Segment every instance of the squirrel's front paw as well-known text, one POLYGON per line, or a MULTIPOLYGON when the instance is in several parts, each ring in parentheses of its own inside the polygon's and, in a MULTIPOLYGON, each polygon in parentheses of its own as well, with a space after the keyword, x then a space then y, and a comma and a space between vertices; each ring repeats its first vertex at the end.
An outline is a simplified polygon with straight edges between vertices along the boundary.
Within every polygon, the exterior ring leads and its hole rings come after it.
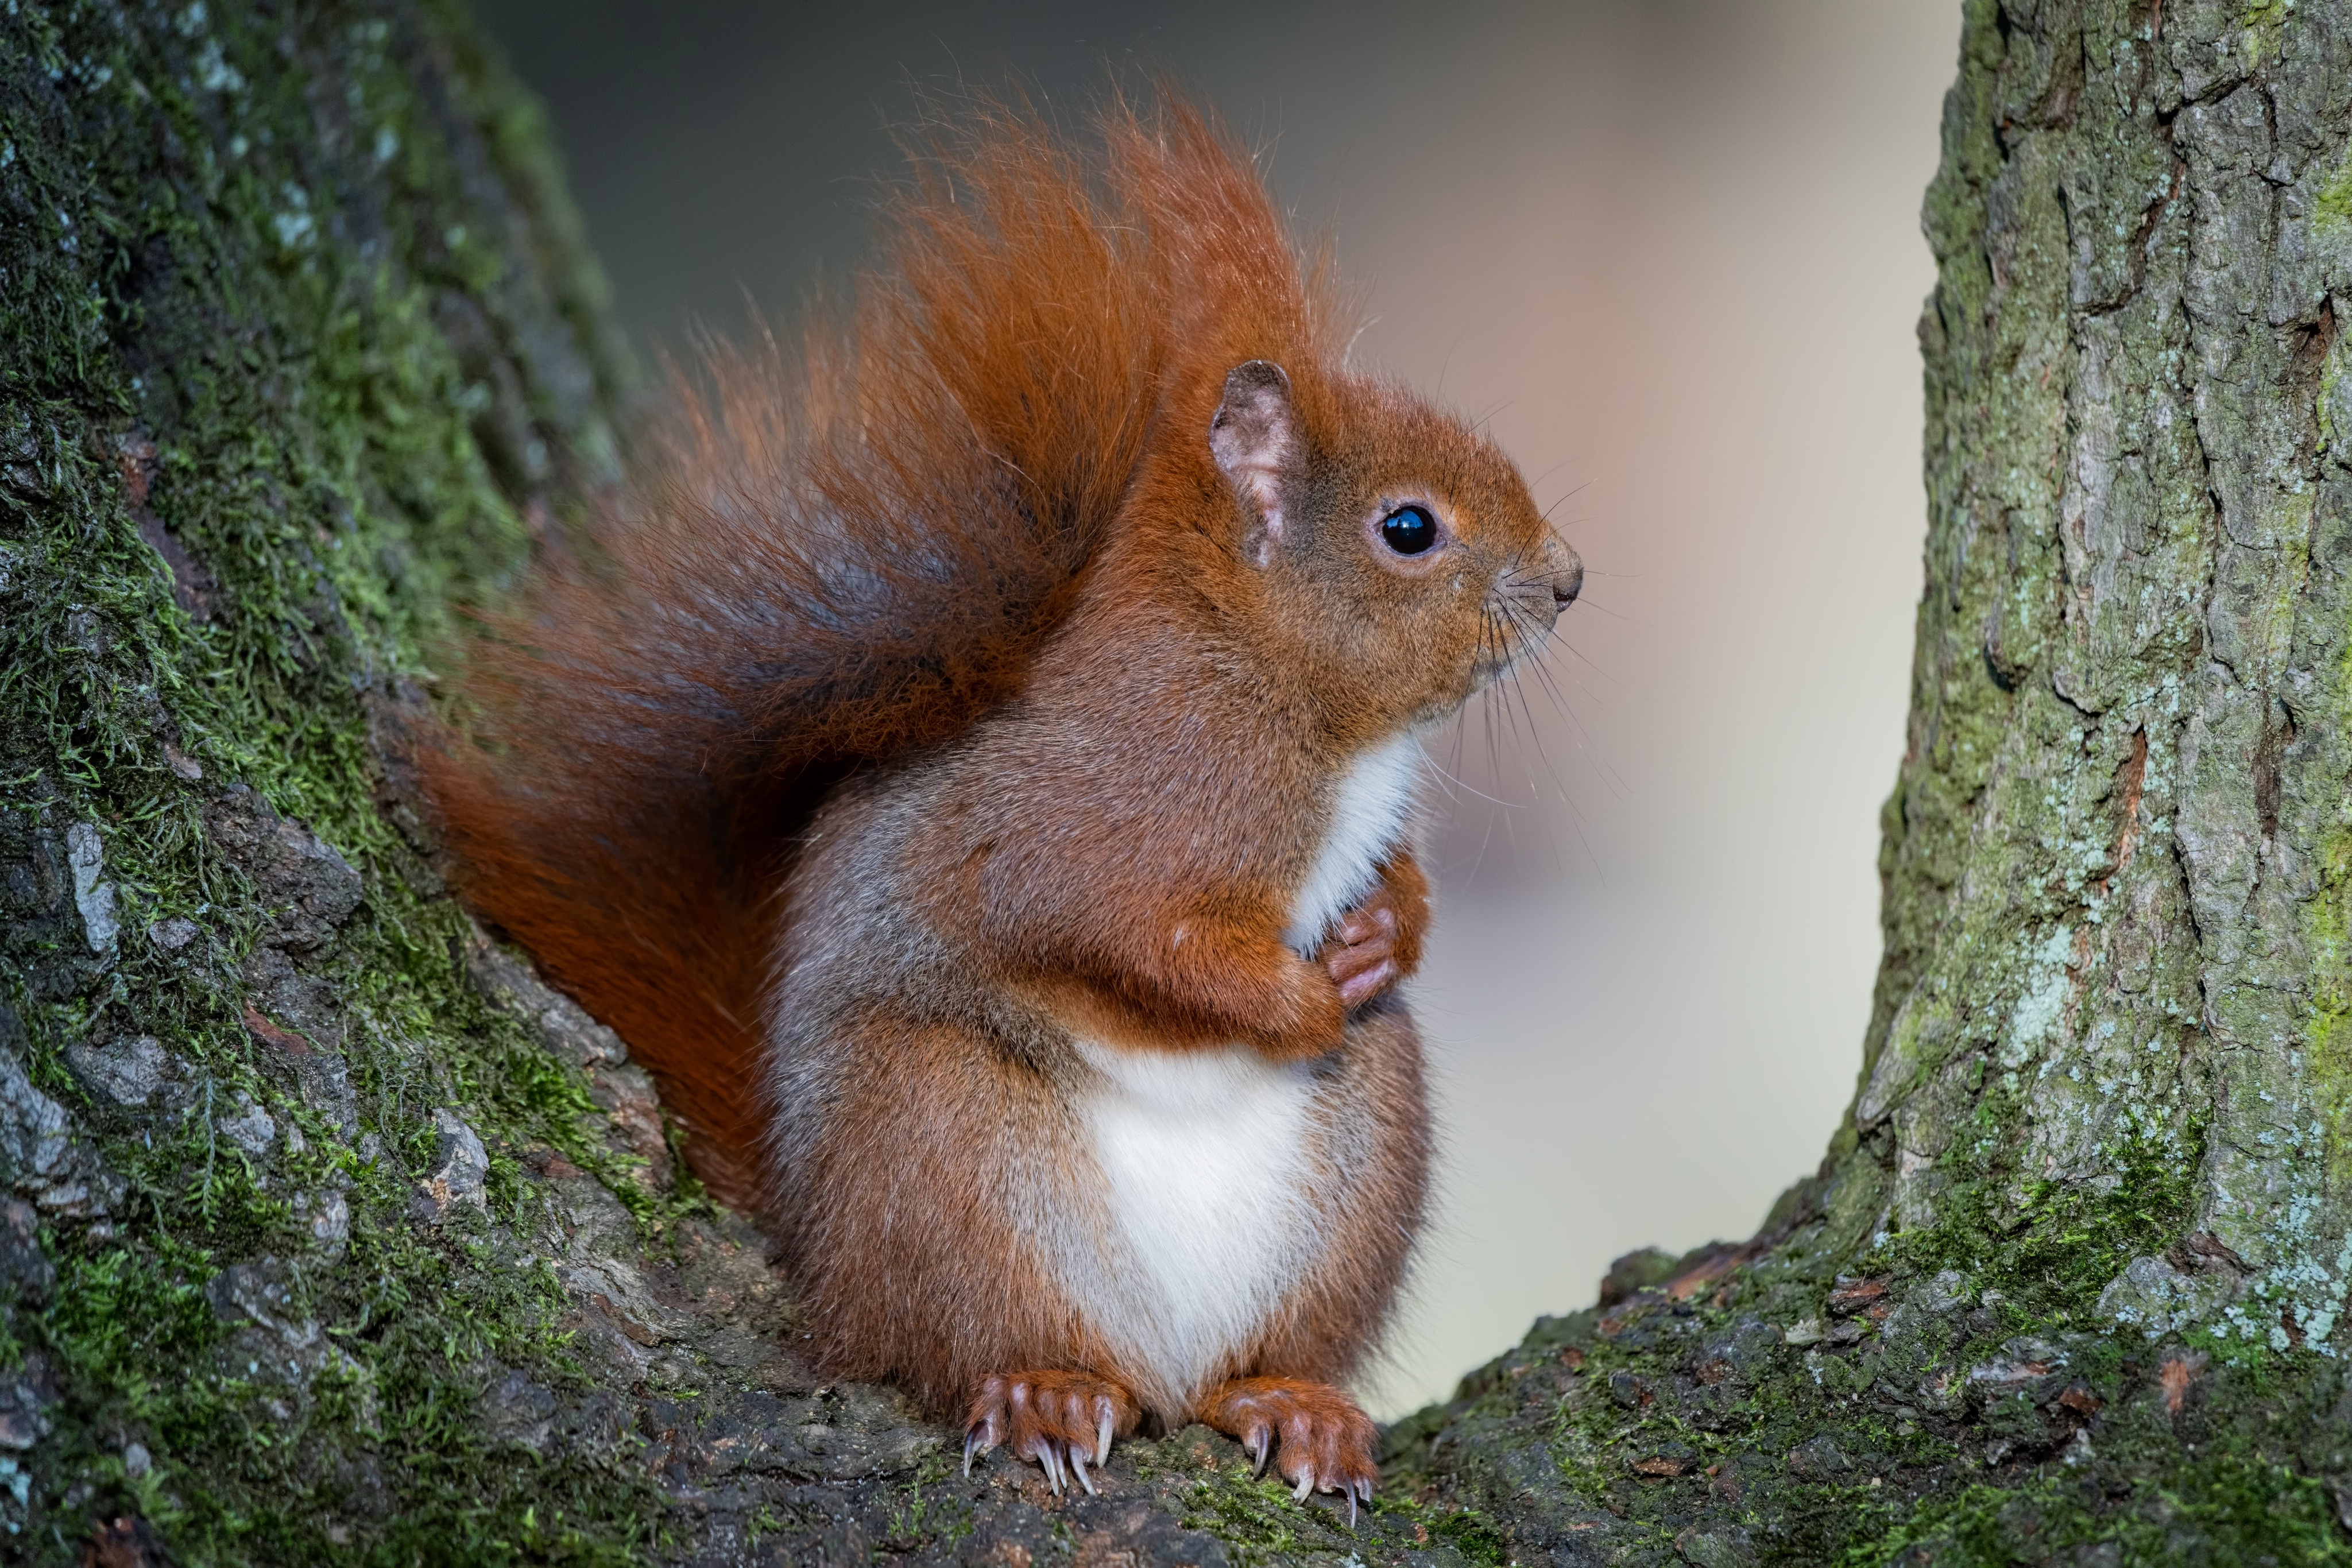
POLYGON ((973 1458, 1003 1443, 1014 1457, 1040 1463, 1056 1493, 1063 1490, 1065 1467, 1090 1494, 1095 1490, 1087 1465, 1106 1463, 1113 1437, 1131 1433, 1140 1414, 1131 1396, 1119 1385, 1090 1375, 1063 1371, 991 1375, 982 1379, 968 1416, 963 1468, 969 1477, 973 1458))
POLYGON ((1373 1457, 1378 1429, 1349 1395, 1328 1385, 1288 1378, 1261 1377, 1236 1380, 1224 1385, 1212 1399, 1203 1416, 1209 1424, 1239 1440, 1262 1471, 1273 1455, 1278 1474, 1296 1484, 1296 1497, 1303 1501, 1311 1491, 1341 1492, 1348 1498, 1350 1525, 1354 1524, 1359 1500, 1370 1501, 1377 1471, 1373 1457))
POLYGON ((1338 988, 1343 1004, 1350 1012, 1394 987, 1404 977, 1398 915, 1383 885, 1363 903, 1343 915, 1318 956, 1338 988))

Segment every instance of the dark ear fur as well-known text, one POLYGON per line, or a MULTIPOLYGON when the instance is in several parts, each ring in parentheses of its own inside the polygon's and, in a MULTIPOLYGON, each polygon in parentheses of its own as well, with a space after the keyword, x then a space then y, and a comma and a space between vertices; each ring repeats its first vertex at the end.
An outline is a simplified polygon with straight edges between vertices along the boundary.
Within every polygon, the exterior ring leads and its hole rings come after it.
POLYGON ((1270 562, 1274 545, 1284 530, 1289 483, 1304 469, 1304 455, 1292 402, 1289 378, 1279 364, 1258 359, 1236 366, 1226 378, 1221 403, 1210 424, 1209 444, 1213 458, 1254 516, 1244 533, 1245 553, 1261 567, 1270 562))

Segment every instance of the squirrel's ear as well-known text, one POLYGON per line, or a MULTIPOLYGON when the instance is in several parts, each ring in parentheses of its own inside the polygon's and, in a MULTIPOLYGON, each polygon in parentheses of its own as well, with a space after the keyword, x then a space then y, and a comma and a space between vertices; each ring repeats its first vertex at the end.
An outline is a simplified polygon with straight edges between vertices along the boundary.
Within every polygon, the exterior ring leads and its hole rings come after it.
POLYGON ((1217 465, 1257 516, 1247 534, 1249 553, 1263 566, 1271 559, 1272 546, 1285 529, 1287 483, 1304 465, 1288 377, 1278 364, 1259 359, 1236 366, 1226 378, 1221 403, 1210 424, 1209 445, 1217 465))

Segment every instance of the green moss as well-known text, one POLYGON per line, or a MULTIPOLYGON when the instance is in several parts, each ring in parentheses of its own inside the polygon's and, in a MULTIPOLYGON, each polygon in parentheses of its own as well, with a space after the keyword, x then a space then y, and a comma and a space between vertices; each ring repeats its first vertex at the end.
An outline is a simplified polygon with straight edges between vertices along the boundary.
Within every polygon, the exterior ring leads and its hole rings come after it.
POLYGON ((1399 1524, 1412 1533, 1415 1546, 1430 1543, 1451 1549, 1470 1563, 1496 1568, 1509 1561, 1508 1541, 1494 1522, 1475 1510, 1437 1507, 1411 1499, 1376 1495, 1370 1506, 1372 1512, 1399 1524))
POLYGON ((2322 1114, 2330 1132, 2329 1186, 2336 1193, 2352 1188, 2352 830, 2333 834, 2321 848, 2319 859, 2319 894, 2307 907, 2306 928, 2314 982, 2305 1040, 2322 1114))
POLYGON ((1441 1494, 1492 1509, 1498 1536, 1525 1555, 1526 1472, 1486 1469, 1514 1432, 1544 1409, 1564 1500, 1544 1505, 1534 1534, 1546 1541, 1570 1528, 1599 1561, 1641 1563, 1998 1564, 2110 1560, 2071 1553, 2106 1543, 2120 1563, 2298 1563, 2352 1561, 2326 1477, 2343 1473, 2337 1365, 2307 1349, 2235 1366, 2206 1362, 2179 1408, 2168 1404, 2156 1368, 2184 1347, 2130 1343, 2005 1302, 1940 1320, 1885 1316, 1856 1341, 1785 1344, 1777 1324, 1800 1312, 1821 1317, 1819 1289, 1773 1260, 1730 1276, 1705 1303, 1643 1297, 1613 1311, 1545 1321, 1520 1349, 1477 1375, 1444 1416, 1402 1425, 1415 1451, 1444 1429, 1441 1494), (2056 1375, 2016 1386, 1975 1384, 1968 1370, 2011 1356, 2021 1335, 2056 1349, 2056 1375), (2073 1410, 2084 1441, 2071 1444, 2051 1416, 2073 1410), (1723 1346, 1743 1333, 1750 1337, 1726 1375, 1723 1346), (1926 1409, 1937 1386, 1974 1391, 1926 1409))
POLYGON ((2332 227, 2340 228, 2352 221, 2352 158, 2347 158, 2321 189, 2314 207, 2314 224, 2323 229, 2332 227))
POLYGON ((2294 8, 2294 0, 2256 0, 2241 10, 2238 23, 2242 31, 2241 52, 2246 69, 2252 70, 2278 56, 2286 22, 2294 8))
POLYGON ((971 1505, 944 1494, 938 1484, 948 1473, 943 1457, 935 1455, 924 1469, 930 1473, 919 1476, 901 1488, 891 1488, 884 1506, 888 1519, 887 1543, 892 1551, 909 1552, 938 1547, 949 1547, 971 1533, 974 1525, 971 1505), (926 1494, 927 1480, 932 1489, 926 1494))
POLYGON ((478 44, 461 13, 334 4, 276 15, 231 6, 18 4, 0 34, 0 804, 16 843, 75 821, 98 823, 124 928, 114 957, 86 964, 68 939, 17 934, 0 987, 36 1085, 71 1109, 125 1190, 107 1223, 52 1222, 41 1238, 58 1272, 49 1307, 0 1318, 10 1363, 40 1356, 65 1396, 34 1462, 35 1505, 61 1559, 93 1516, 133 1510, 166 1530, 178 1562, 635 1561, 663 1516, 646 1478, 589 1461, 489 1451, 473 1411, 499 1367, 579 1386, 552 1269, 513 1250, 533 1224, 520 1155, 547 1147, 605 1178, 654 1236, 698 1198, 649 1193, 603 1136, 583 1080, 478 996, 461 970, 470 929, 383 810, 369 726, 467 601, 498 594, 527 555, 522 510, 553 495, 560 470, 608 472, 625 369, 535 110, 478 44), (225 781, 245 782, 340 850, 363 873, 365 904, 306 970, 334 997, 362 1133, 352 1140, 258 1051, 243 1025, 244 961, 264 933, 251 888, 207 851, 201 808, 225 781), (65 1045, 134 1033, 162 1040, 194 1085, 181 1112, 129 1119, 91 1100, 62 1063, 65 1045), (488 1214, 423 1231, 406 1218, 435 1105, 460 1109, 491 1153, 488 1214), (229 1266, 278 1270, 296 1360, 276 1365, 215 1301, 229 1266), (214 1117, 244 1096, 302 1138, 262 1167, 217 1134, 214 1117), (181 545, 209 580, 196 614, 183 607, 142 523, 181 545), (334 1191, 349 1204, 349 1239, 322 1255, 295 1202, 334 1191), (167 916, 193 918, 206 935, 174 958, 142 935, 167 916), (572 348, 522 330, 533 312, 574 324, 572 348), (539 377, 538 352, 575 354, 587 374, 539 377), (510 397, 484 356, 524 355, 510 397), (120 1455, 134 1437, 154 1462, 133 1478, 120 1455))
POLYGON ((1302 1548, 1301 1518, 1286 1487, 1275 1480, 1226 1477, 1218 1480, 1196 1482, 1183 1501, 1181 1521, 1186 1528, 1209 1531, 1234 1549, 1234 1556, 1242 1563, 1263 1563, 1276 1555, 1294 1552, 1302 1548))
POLYGON ((2282 1568, 2343 1563, 2352 1556, 2336 1520, 2334 1499, 2321 1483, 2283 1466, 2225 1455, 2179 1464, 2165 1475, 2137 1481, 2126 1506, 2102 1496, 2096 1507, 2085 1502, 2084 1479, 2063 1469, 2016 1487, 1978 1484, 1913 1508, 1874 1510, 1901 1514, 1899 1524, 1847 1548, 1838 1560, 1842 1568, 1868 1568, 1897 1562, 1929 1562, 1952 1568, 1998 1568, 2066 1560, 2059 1554, 2107 1542, 2119 1548, 2121 1563, 2233 1564, 2268 1563, 2282 1568))
MULTIPOLYGON (((1951 1269, 2004 1295, 2032 1317, 2087 1324, 2100 1292, 2137 1257, 2160 1253, 2181 1235, 2195 1200, 2197 1166, 2202 1145, 2201 1124, 2174 1134, 2153 1115, 2142 1124, 2126 1121, 2125 1135, 2102 1154, 2113 1181, 2097 1189, 2085 1183, 2031 1179, 2017 1183, 1991 1164, 1967 1169, 1938 1198, 1937 1221, 1927 1228, 1896 1233, 1853 1265, 1862 1273, 1916 1277, 1951 1269)), ((1988 1125, 2002 1126, 2014 1113, 1990 1087, 1979 1113, 1988 1125)))

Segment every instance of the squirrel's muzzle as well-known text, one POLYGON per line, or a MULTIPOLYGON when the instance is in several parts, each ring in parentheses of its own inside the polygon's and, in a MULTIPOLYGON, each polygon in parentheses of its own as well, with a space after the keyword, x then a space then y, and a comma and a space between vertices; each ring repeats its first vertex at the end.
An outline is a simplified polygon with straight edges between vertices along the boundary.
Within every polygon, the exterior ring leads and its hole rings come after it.
POLYGON ((1563 612, 1580 595, 1584 571, 1580 558, 1572 548, 1555 538, 1549 541, 1547 563, 1549 586, 1554 601, 1555 612, 1563 612))
POLYGON ((1546 534, 1534 560, 1506 575, 1501 585, 1507 596, 1538 616, 1546 630, 1580 594, 1584 568, 1578 553, 1555 535, 1546 534))
POLYGON ((1525 557, 1497 576, 1488 602, 1498 615, 1502 635, 1483 643, 1474 673, 1473 690, 1496 678, 1518 659, 1538 649, 1554 629, 1560 614, 1580 596, 1585 569, 1576 550, 1548 532, 1531 559, 1525 557))

